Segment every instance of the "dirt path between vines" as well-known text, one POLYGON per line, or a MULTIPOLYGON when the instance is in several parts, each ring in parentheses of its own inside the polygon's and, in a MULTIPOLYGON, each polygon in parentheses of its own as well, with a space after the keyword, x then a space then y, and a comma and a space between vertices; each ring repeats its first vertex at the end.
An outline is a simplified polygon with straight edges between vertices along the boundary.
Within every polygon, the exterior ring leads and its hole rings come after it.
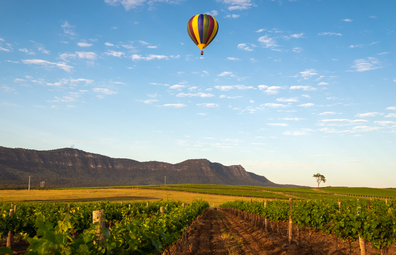
MULTIPOLYGON (((309 242, 308 230, 300 230, 300 246, 294 240, 291 246, 288 245, 287 232, 287 227, 286 223, 279 223, 279 230, 280 234, 277 233, 275 223, 273 232, 269 227, 270 232, 265 232, 261 219, 255 227, 252 222, 235 215, 229 211, 222 209, 208 209, 203 214, 183 235, 184 236, 164 254, 180 255, 178 254, 199 255, 213 254, 226 255, 312 255, 331 255, 360 254, 359 246, 357 242, 352 243, 352 247, 338 240, 336 250, 336 244, 334 236, 324 235, 319 231, 313 231, 309 242)), ((366 244, 367 254, 379 254, 380 252, 373 249, 370 244, 366 244)), ((388 254, 396 254, 396 248, 393 244, 388 254)))

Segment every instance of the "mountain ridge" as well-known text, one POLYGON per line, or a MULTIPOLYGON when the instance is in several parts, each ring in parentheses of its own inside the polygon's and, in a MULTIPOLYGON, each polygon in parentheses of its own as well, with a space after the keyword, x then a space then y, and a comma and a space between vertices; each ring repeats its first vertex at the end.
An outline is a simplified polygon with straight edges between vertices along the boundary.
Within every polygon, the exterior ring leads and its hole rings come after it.
POLYGON ((8 148, 0 146, 0 188, 27 187, 28 177, 32 175, 32 187, 38 187, 40 181, 45 181, 45 187, 79 187, 112 186, 153 185, 163 184, 165 175, 168 184, 210 184, 263 186, 272 187, 297 187, 297 185, 284 185, 273 183, 265 177, 247 171, 240 165, 225 166, 220 163, 212 162, 207 159, 188 159, 179 163, 173 164, 165 162, 154 161, 140 162, 132 159, 120 158, 113 158, 103 155, 87 152, 73 148, 65 148, 50 150, 35 150, 19 148, 8 148))

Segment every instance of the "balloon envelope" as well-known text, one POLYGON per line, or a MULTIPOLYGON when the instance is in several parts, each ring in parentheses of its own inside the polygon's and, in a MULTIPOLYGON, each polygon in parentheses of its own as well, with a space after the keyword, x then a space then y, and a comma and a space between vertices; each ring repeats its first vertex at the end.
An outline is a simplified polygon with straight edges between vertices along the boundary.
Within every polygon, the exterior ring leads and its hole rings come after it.
POLYGON ((195 44, 202 50, 208 46, 213 40, 216 36, 218 31, 219 25, 215 18, 209 15, 205 14, 199 14, 194 16, 188 21, 187 28, 190 37, 195 44))

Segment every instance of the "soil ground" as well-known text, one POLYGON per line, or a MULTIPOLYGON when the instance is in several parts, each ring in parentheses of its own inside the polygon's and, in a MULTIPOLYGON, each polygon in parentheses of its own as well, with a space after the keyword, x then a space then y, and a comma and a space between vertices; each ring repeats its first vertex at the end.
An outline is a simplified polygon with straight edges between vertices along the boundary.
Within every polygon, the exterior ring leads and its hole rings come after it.
MULTIPOLYGON (((265 232, 262 219, 255 226, 251 221, 243 219, 224 209, 219 209, 215 210, 211 208, 205 211, 204 213, 187 232, 177 243, 170 248, 168 252, 162 254, 188 254, 201 255, 208 254, 231 255, 253 254, 262 255, 319 255, 324 254, 329 255, 360 254, 360 250, 358 242, 354 242, 351 247, 347 244, 337 240, 337 249, 335 237, 330 235, 324 235, 319 231, 313 231, 310 242, 308 236, 308 230, 300 230, 300 245, 297 244, 295 239, 289 247, 287 236, 287 223, 279 223, 279 234, 276 230, 276 223, 273 224, 274 230, 269 229, 269 233, 265 232)), ((369 243, 366 246, 366 254, 379 254, 380 252, 373 249, 369 243)), ((393 244, 388 254, 396 254, 396 248, 393 244)))

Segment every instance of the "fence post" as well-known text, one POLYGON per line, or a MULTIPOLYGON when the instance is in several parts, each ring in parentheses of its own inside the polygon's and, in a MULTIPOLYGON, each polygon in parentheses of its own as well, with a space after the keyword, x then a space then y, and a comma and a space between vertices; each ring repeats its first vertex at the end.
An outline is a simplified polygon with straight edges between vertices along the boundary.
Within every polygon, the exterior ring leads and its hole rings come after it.
MULTIPOLYGON (((366 255, 365 239, 363 238, 361 238, 360 234, 359 237, 359 246, 360 244, 361 255, 366 255)), ((357 215, 360 216, 361 214, 361 208, 359 205, 357 215)))
POLYGON ((288 233, 289 231, 288 237, 289 245, 291 245, 292 241, 292 225, 293 227, 292 222, 292 198, 289 198, 289 229, 288 233))
POLYGON ((104 237, 103 233, 102 233, 100 228, 104 228, 105 226, 104 218, 105 220, 105 214, 104 210, 100 210, 96 211, 93 211, 93 223, 94 223, 98 222, 99 224, 98 229, 96 231, 99 241, 102 242, 104 241, 104 237))
POLYGON ((182 203, 182 208, 185 209, 185 203, 182 203))
POLYGON ((162 205, 160 208, 161 215, 163 216, 164 214, 164 207, 162 205))
MULTIPOLYGON (((268 220, 265 216, 264 220, 265 228, 265 232, 268 232, 268 220)), ((267 200, 265 200, 264 204, 264 208, 268 207, 267 206, 267 200)))
MULTIPOLYGON (((13 230, 11 229, 8 234, 7 241, 7 242, 6 246, 11 249, 12 249, 13 237, 13 230)), ((14 209, 10 209, 9 214, 9 215, 11 218, 14 211, 14 209)))

